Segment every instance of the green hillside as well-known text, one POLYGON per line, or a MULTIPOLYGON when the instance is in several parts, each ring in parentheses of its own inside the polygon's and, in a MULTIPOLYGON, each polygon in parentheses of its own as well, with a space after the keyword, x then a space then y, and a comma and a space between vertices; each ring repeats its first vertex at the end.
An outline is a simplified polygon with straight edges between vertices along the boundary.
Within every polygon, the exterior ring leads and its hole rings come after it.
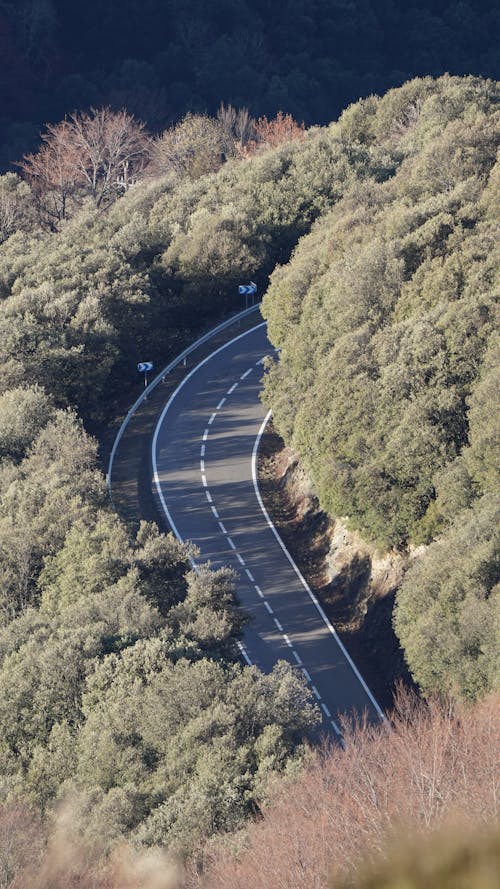
POLYGON ((282 353, 266 379, 265 398, 273 410, 275 424, 287 443, 297 450, 314 481, 322 506, 331 516, 341 516, 382 548, 434 543, 409 572, 398 597, 394 622, 415 678, 428 690, 453 689, 470 696, 498 683, 496 630, 498 537, 498 303, 499 268, 498 237, 499 168, 496 159, 499 136, 498 87, 492 83, 444 78, 438 81, 416 80, 380 99, 367 99, 348 109, 330 129, 351 154, 364 153, 368 159, 355 183, 299 244, 290 262, 274 271, 263 305, 271 339, 282 353))

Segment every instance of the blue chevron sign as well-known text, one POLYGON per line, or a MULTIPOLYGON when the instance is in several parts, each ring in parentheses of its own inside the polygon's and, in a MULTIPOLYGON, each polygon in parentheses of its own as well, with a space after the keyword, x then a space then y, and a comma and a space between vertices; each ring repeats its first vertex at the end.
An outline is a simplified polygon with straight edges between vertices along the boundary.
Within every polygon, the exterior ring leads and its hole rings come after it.
POLYGON ((257 285, 251 281, 249 285, 239 285, 238 290, 240 295, 256 294, 257 289, 257 285))
POLYGON ((137 370, 140 372, 147 372, 152 370, 154 366, 152 362, 142 362, 137 364, 137 370))

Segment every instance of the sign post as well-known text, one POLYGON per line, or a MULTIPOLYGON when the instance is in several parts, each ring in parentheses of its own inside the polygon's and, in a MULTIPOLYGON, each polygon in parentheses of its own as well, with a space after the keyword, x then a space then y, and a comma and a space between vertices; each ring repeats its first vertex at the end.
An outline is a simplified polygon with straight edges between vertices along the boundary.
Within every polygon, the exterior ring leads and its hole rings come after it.
POLYGON ((252 307, 254 303, 254 296, 257 291, 257 285, 251 281, 249 285, 239 285, 238 289, 239 295, 245 295, 245 308, 248 309, 248 296, 251 295, 252 299, 252 307))
POLYGON ((142 373, 144 373, 144 383, 145 389, 147 386, 147 373, 152 370, 154 366, 152 362, 141 362, 137 364, 137 370, 142 373))

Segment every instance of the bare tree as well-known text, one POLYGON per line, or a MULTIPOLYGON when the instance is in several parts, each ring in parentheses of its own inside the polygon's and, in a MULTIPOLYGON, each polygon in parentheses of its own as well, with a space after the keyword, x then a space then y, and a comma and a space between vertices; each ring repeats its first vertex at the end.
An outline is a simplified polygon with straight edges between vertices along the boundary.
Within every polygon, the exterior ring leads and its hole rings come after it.
POLYGON ((77 159, 69 121, 64 121, 56 126, 48 125, 42 137, 42 145, 37 153, 25 155, 19 166, 32 188, 41 222, 54 231, 66 217, 69 199, 78 189, 77 159))
POLYGON ((81 183, 87 187, 98 206, 109 203, 118 190, 126 190, 137 181, 149 158, 150 141, 145 132, 144 125, 136 120, 124 110, 113 112, 107 107, 89 112, 71 115, 69 123, 76 155, 76 169, 81 183))
POLYGON ((251 116, 247 108, 236 109, 230 104, 226 106, 222 102, 216 115, 226 136, 228 145, 228 154, 233 154, 236 149, 237 153, 241 154, 243 150, 251 141, 256 139, 256 122, 251 116))
POLYGON ((53 228, 57 228, 59 223, 67 217, 70 198, 76 201, 86 195, 91 195, 98 207, 107 206, 117 195, 130 187, 141 174, 149 159, 151 141, 146 134, 143 124, 138 122, 125 111, 113 112, 109 107, 82 113, 74 113, 66 120, 56 125, 48 125, 42 137, 42 146, 36 154, 27 155, 19 165, 33 189, 43 221, 53 228))

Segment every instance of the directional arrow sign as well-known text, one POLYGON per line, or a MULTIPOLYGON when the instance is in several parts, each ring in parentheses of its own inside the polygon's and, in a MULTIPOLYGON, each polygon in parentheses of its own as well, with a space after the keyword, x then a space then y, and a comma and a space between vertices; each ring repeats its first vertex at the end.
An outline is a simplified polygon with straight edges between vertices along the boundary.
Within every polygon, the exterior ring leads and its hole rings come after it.
POLYGON ((147 372, 152 370, 154 366, 152 362, 142 362, 137 364, 137 370, 140 372, 147 372))
POLYGON ((239 285, 239 294, 244 295, 252 294, 256 293, 257 289, 257 285, 252 282, 248 285, 239 285))

